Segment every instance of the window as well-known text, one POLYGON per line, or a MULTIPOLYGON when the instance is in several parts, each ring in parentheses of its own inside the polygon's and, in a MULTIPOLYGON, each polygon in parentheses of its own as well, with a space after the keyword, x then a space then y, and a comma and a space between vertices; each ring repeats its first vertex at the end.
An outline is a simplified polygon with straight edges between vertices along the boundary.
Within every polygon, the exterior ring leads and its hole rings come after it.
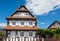
POLYGON ((21 25, 24 25, 24 22, 21 22, 21 25))
POLYGON ((20 32, 20 36, 24 36, 24 32, 20 32))
POLYGON ((16 25, 16 21, 14 21, 13 20, 12 25, 16 25))
POLYGON ((10 33, 9 30, 8 33, 10 33))
POLYGON ((25 16, 25 13, 22 12, 21 15, 24 16, 25 16))
POLYGON ((33 36, 33 32, 29 32, 29 36, 33 36))
POLYGON ((10 31, 6 32, 9 34, 10 34, 10 31))
POLYGON ((32 22, 29 22, 29 25, 32 25, 32 22))
POLYGON ((9 38, 10 34, 10 31, 7 31, 7 35, 9 38))
POLYGON ((18 31, 16 31, 16 35, 18 35, 18 31))

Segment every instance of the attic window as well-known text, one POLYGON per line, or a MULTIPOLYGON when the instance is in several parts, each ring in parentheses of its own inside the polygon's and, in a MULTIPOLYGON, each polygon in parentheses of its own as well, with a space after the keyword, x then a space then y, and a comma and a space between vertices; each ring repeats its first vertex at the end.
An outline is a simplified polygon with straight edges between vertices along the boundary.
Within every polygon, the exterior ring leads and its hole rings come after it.
POLYGON ((32 22, 29 22, 29 25, 32 25, 32 22))
POLYGON ((24 25, 24 22, 21 22, 21 25, 24 25))
POLYGON ((16 25, 16 21, 14 21, 13 20, 12 25, 16 25))

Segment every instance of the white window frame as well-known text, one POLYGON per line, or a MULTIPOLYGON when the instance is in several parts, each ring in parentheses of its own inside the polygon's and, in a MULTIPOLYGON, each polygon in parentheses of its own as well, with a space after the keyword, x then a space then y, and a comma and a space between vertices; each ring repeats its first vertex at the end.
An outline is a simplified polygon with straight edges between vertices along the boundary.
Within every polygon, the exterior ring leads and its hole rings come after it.
POLYGON ((24 21, 22 21, 20 22, 22 26, 24 25, 24 21))
POLYGON ((29 25, 33 25, 32 21, 29 21, 29 25))
POLYGON ((20 33, 20 36, 24 36, 24 32, 22 30, 20 33))
POLYGON ((29 36, 33 36, 33 32, 31 30, 29 33, 29 36))
POLYGON ((12 21, 12 25, 16 25, 16 21, 12 21), (15 23, 14 24, 14 22, 15 22, 15 23))

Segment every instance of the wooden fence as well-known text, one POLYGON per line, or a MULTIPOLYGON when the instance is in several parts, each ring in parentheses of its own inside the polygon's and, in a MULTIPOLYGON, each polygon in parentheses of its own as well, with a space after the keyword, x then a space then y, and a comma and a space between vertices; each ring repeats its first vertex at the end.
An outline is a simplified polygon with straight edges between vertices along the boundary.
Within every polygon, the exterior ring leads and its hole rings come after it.
POLYGON ((40 41, 60 41, 60 38, 40 38, 40 41))

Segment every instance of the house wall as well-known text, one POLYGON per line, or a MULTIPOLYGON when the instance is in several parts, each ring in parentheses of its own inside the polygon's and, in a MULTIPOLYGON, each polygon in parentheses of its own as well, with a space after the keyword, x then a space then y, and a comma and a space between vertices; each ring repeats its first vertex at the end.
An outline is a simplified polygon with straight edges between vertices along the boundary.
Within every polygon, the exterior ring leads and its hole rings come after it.
POLYGON ((12 16, 15 17, 24 17, 22 16, 27 17, 31 17, 31 15, 27 12, 17 12, 12 16))
POLYGON ((55 22, 50 28, 56 28, 60 27, 60 26, 59 22, 55 22))
MULTIPOLYGON (((16 31, 10 31, 10 34, 8 36, 5 41, 37 41, 37 37, 35 37, 36 35, 36 31, 23 31, 24 32, 24 36, 20 36, 20 33, 21 31, 17 31, 18 34, 16 38, 16 31), (29 32, 33 32, 33 36, 29 36, 29 32)), ((8 32, 9 32, 9 31, 8 30, 8 32)))
MULTIPOLYGON (((36 31, 22 31, 24 32, 24 36, 20 36, 20 32, 23 32, 21 31, 17 31, 17 37, 35 37, 36 35, 36 31), (33 36, 29 36, 29 32, 33 32, 33 36)), ((10 31, 9 37, 16 37, 16 31, 10 31)))
MULTIPOLYGON (((35 26, 35 21, 26 21, 20 20, 22 21, 16 21, 16 25, 14 26, 18 25, 21 26, 25 26, 25 25, 29 26, 35 26), (21 25, 21 22, 24 22, 24 25, 23 25, 21 25), (29 25, 29 22, 32 22, 32 25, 29 25)), ((9 21, 9 25, 13 26, 15 25, 12 25, 12 22, 16 20, 11 20, 13 21, 9 21)))

